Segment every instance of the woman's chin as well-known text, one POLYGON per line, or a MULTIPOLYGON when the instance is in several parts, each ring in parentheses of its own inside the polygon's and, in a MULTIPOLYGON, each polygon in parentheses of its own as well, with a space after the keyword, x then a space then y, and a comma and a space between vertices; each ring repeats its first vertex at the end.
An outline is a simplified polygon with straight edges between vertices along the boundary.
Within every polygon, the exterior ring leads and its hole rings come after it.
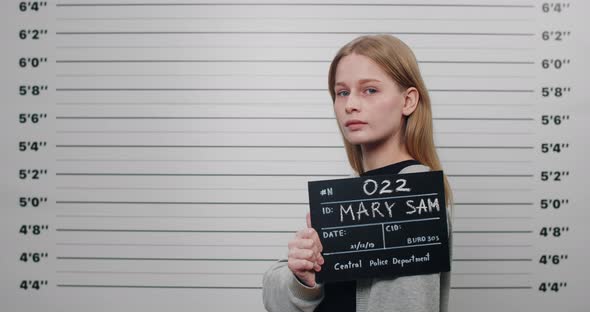
POLYGON ((371 139, 361 135, 351 134, 353 135, 349 134, 345 136, 347 142, 353 145, 360 145, 369 144, 375 141, 371 139))

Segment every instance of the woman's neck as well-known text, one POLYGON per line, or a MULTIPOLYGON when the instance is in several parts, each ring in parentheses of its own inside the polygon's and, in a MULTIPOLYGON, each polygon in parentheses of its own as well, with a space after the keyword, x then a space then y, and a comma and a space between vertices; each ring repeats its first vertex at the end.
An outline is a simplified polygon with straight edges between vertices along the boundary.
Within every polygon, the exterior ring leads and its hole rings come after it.
POLYGON ((400 142, 398 135, 389 140, 380 143, 361 145, 363 167, 364 171, 367 171, 379 168, 395 163, 406 160, 413 159, 409 154, 405 145, 400 142))

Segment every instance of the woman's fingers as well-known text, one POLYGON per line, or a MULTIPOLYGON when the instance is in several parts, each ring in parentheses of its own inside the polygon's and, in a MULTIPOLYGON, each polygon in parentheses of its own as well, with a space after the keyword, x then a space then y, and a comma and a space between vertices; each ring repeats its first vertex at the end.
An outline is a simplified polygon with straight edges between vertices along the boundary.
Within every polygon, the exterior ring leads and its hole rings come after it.
POLYGON ((324 263, 324 259, 322 255, 320 253, 319 255, 316 259, 316 260, 319 265, 323 265, 324 263))
POLYGON ((320 248, 319 252, 321 252, 323 251, 323 247, 319 238, 318 232, 314 230, 311 225, 311 220, 310 213, 308 213, 306 214, 306 218, 308 229, 308 234, 311 235, 311 239, 313 239, 320 248))
POLYGON ((318 234, 314 229, 311 238, 319 248, 319 249, 320 254, 323 250, 323 247, 318 234))
POLYGON ((289 258, 299 259, 311 261, 314 261, 316 257, 315 256, 314 252, 310 249, 305 249, 293 248, 289 250, 289 258))
POLYGON ((288 245, 289 249, 290 248, 311 249, 315 247, 316 244, 314 240, 310 238, 298 238, 290 241, 288 245))
POLYGON ((312 228, 304 228, 306 229, 299 230, 296 234, 296 238, 311 238, 314 236, 314 232, 317 237, 317 232, 312 228))
POLYGON ((315 283, 315 272, 319 272, 324 263, 324 259, 321 253, 323 249, 318 233, 311 226, 311 222, 309 212, 306 217, 306 219, 308 228, 298 231, 293 239, 288 244, 289 251, 288 258, 288 266, 291 271, 298 276, 298 278, 310 285, 315 283))
POLYGON ((314 268, 312 269, 316 272, 322 271, 321 270, 321 264, 317 263, 314 263, 314 268))
POLYGON ((295 238, 304 239, 310 239, 314 240, 315 244, 317 244, 320 248, 320 253, 323 249, 323 247, 319 238, 319 236, 315 229, 311 228, 307 228, 299 231, 296 233, 295 238))
POLYGON ((293 272, 297 274, 298 274, 309 271, 313 269, 314 269, 314 263, 310 261, 303 259, 289 258, 288 261, 288 266, 291 270, 293 272))
POLYGON ((314 254, 320 254, 322 250, 322 248, 321 244, 318 244, 318 241, 314 239, 308 238, 306 239, 295 239, 291 241, 290 241, 288 245, 289 249, 293 248, 304 249, 309 249, 314 251, 314 254))
POLYGON ((288 262, 288 266, 291 271, 306 285, 311 287, 315 286, 315 272, 321 269, 318 265, 306 260, 289 258, 288 262))

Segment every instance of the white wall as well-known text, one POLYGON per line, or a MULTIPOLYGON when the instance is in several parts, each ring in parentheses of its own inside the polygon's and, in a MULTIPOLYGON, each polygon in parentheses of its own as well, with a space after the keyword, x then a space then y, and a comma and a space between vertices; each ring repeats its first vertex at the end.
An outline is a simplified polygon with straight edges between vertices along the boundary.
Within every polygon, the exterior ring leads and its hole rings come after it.
POLYGON ((37 11, 19 11, 19 1, 2 1, 2 151, 0 301, 13 311, 163 311, 261 311, 261 276, 274 260, 286 254, 286 242, 304 223, 307 181, 341 177, 350 174, 331 108, 327 85, 327 68, 338 48, 362 33, 385 32, 395 34, 413 48, 431 93, 438 150, 455 192, 454 252, 451 311, 511 311, 553 311, 558 303, 565 311, 586 311, 582 296, 589 279, 583 260, 590 256, 582 246, 589 232, 583 221, 590 215, 583 202, 589 198, 583 184, 589 148, 583 136, 589 115, 583 75, 588 68, 587 1, 570 1, 557 13, 554 6, 544 13, 541 1, 464 1, 470 5, 453 5, 456 1, 378 1, 356 5, 343 5, 350 1, 280 1, 240 5, 211 1, 206 5, 177 5, 188 1, 174 1, 130 0, 119 3, 143 5, 87 5, 102 2, 49 1, 37 11), (19 95, 19 86, 48 86, 38 96, 19 95), (45 29, 39 40, 18 38, 22 29, 45 29), (559 209, 541 209, 541 199, 568 199, 559 209), (39 235, 18 233, 22 225, 48 225, 39 235), (562 97, 542 95, 542 87, 569 87, 562 97), (542 237, 542 227, 569 227, 558 237, 542 237), (38 151, 19 151, 19 142, 45 141, 38 151), (569 59, 562 68, 543 68, 542 59, 569 59), (561 181, 542 181, 543 172, 568 171, 561 181), (47 198, 37 206, 19 207, 20 197, 47 198), (542 143, 570 144, 559 152, 542 152, 542 143), (568 255, 556 264, 539 264, 542 255, 568 255), (44 59, 38 67, 18 66, 21 57, 44 59), (46 281, 39 290, 19 288, 23 281, 46 281), (569 115, 557 126, 553 118, 543 126, 543 115, 569 115), (538 290, 542 283, 562 283, 558 292, 538 290), (41 253, 40 261, 20 261, 22 253, 41 253), (570 31, 557 42, 555 33, 543 40, 543 31, 570 31), (38 179, 31 179, 30 169, 44 169, 38 179), (26 114, 44 114, 36 124, 26 114), (23 168, 27 178, 18 177, 23 168))

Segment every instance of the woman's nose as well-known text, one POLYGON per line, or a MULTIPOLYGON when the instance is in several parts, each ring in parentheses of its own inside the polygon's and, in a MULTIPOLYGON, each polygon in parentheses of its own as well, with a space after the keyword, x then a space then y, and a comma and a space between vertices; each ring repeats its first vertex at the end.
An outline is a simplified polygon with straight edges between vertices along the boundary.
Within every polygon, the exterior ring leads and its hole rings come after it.
POLYGON ((349 114, 356 110, 357 111, 359 110, 360 104, 358 97, 355 96, 351 94, 348 98, 346 102, 345 109, 346 113, 350 113, 349 114))

